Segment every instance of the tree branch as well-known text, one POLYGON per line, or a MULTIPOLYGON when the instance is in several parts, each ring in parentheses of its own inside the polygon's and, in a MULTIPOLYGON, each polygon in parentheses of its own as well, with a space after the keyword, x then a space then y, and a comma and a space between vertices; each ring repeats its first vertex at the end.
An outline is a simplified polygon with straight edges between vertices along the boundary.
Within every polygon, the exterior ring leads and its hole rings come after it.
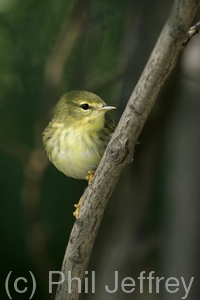
POLYGON ((71 234, 63 262, 62 271, 65 276, 65 281, 58 287, 57 291, 56 300, 80 299, 82 295, 78 294, 77 283, 75 280, 71 282, 71 293, 68 292, 68 272, 71 272, 71 277, 76 277, 80 278, 83 286, 84 282, 85 272, 87 268, 94 243, 104 212, 110 197, 122 171, 127 163, 131 162, 135 144, 161 88, 174 67, 181 51, 184 38, 188 29, 191 24, 200 4, 200 0, 175 0, 169 17, 161 33, 156 45, 144 70, 142 75, 129 100, 125 110, 102 159, 95 174, 93 181, 92 188, 88 187, 85 191, 83 197, 83 203, 80 212, 80 220, 76 220, 73 228, 71 234))
POLYGON ((182 45, 185 47, 189 42, 194 35, 197 34, 200 29, 200 22, 196 23, 194 26, 190 27, 190 28, 184 41, 182 45))

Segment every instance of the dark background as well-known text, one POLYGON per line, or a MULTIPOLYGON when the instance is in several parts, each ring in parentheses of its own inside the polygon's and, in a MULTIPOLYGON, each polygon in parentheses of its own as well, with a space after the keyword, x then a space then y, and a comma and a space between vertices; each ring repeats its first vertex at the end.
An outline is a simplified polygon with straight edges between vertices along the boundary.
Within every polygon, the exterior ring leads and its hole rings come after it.
MULTIPOLYGON (((48 291, 48 271, 60 270, 69 235, 74 222, 73 207, 82 194, 87 182, 68 178, 47 161, 41 142, 41 133, 51 116, 53 107, 62 94, 73 89, 84 89, 97 93, 105 102, 118 108, 112 117, 118 120, 143 70, 172 6, 172 1, 122 0, 73 1, 59 0, 9 0, 0 2, 0 224, 1 245, 0 250, 0 299, 8 299, 4 286, 7 275, 12 270, 9 287, 13 299, 29 299, 31 292, 31 285, 29 281, 27 293, 17 294, 13 288, 14 280, 18 277, 26 277, 30 282, 29 270, 34 274, 37 284, 36 293, 32 299, 55 299, 48 291)), ((199 263, 200 199, 200 38, 197 34, 184 50, 175 69, 162 90, 139 139, 139 143, 135 148, 134 162, 126 167, 118 183, 105 214, 94 248, 89 269, 89 279, 92 270, 96 272, 96 294, 86 294, 83 299, 127 299, 148 300, 159 299, 166 300, 181 299, 185 294, 180 277, 184 277, 187 287, 192 276, 195 278, 187 299, 196 300, 200 295, 199 285, 200 267, 199 263), (110 294, 105 292, 104 285, 114 288, 114 271, 119 271, 119 281, 128 276, 136 279, 136 290, 132 293, 124 293, 120 287, 116 293, 110 294), (150 271, 155 271, 154 276, 166 278, 160 285, 160 292, 149 293, 148 280, 144 281, 144 293, 139 292, 137 278, 143 270, 147 277, 150 271), (164 282, 170 277, 176 277, 180 283, 180 290, 175 293, 166 292, 164 282)), ((21 281, 18 288, 22 289, 27 285, 21 281)))

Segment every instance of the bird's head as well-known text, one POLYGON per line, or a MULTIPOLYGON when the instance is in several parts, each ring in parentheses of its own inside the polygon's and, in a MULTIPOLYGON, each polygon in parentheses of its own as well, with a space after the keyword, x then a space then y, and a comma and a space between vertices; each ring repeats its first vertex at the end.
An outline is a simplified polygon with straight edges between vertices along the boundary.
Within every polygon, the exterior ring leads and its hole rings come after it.
POLYGON ((55 108, 54 114, 54 118, 58 121, 63 122, 67 125, 76 126, 92 126, 93 129, 100 129, 104 126, 105 118, 105 113, 116 108, 112 106, 108 106, 100 97, 90 92, 80 90, 75 90, 64 94, 58 102, 55 108))

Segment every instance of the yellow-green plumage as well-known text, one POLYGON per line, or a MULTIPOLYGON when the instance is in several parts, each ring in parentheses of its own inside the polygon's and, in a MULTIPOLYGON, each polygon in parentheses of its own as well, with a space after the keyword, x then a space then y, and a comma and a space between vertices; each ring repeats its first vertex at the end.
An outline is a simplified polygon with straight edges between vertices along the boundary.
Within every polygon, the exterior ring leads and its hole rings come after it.
POLYGON ((55 108, 52 120, 43 132, 43 142, 49 158, 54 165, 62 172, 68 176, 79 179, 85 179, 89 170, 96 170, 97 167, 102 157, 106 147, 115 129, 115 125, 111 118, 105 112, 116 108, 111 106, 107 106, 105 102, 98 96, 92 93, 84 91, 72 91, 62 96, 55 108))

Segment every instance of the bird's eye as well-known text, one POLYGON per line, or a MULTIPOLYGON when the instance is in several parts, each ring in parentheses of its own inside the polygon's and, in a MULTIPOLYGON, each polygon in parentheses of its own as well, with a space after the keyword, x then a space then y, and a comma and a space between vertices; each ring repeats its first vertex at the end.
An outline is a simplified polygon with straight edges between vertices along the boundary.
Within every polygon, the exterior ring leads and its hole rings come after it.
POLYGON ((89 105, 86 103, 84 103, 80 105, 84 110, 88 110, 89 109, 89 105))

